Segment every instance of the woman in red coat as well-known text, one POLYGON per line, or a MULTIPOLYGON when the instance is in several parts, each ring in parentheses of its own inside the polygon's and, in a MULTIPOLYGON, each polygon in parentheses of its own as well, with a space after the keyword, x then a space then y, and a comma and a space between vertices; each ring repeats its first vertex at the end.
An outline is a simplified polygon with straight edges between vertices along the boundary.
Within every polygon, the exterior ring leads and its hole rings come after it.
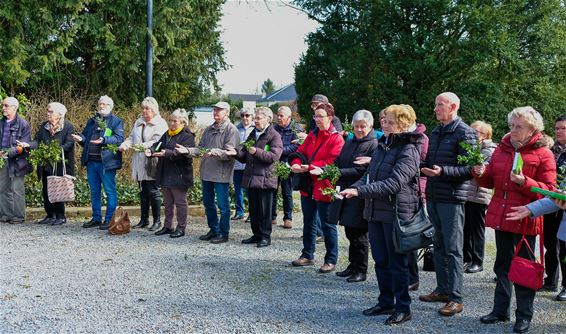
POLYGON ((303 248, 301 256, 296 260, 292 261, 292 266, 303 266, 314 265, 314 255, 316 240, 316 226, 314 222, 315 213, 318 212, 324 236, 326 251, 324 262, 319 271, 324 274, 333 271, 337 262, 338 248, 338 239, 336 225, 327 222, 327 212, 332 198, 322 194, 322 188, 332 187, 328 180, 319 180, 317 175, 323 167, 332 164, 340 152, 344 144, 343 138, 334 128, 331 122, 334 115, 334 109, 332 105, 327 103, 322 103, 315 109, 313 117, 317 127, 308 134, 304 142, 290 158, 292 173, 309 173, 311 186, 306 189, 301 189, 301 206, 303 213, 303 248))
MULTIPOLYGON (((532 186, 553 190, 556 176, 556 168, 552 152, 548 148, 541 132, 544 128, 542 116, 531 107, 519 107, 508 114, 509 133, 504 136, 487 166, 473 166, 474 176, 480 186, 494 189, 494 194, 487 210, 486 226, 495 229, 496 245, 497 250, 494 268, 497 278, 493 308, 491 313, 480 318, 480 322, 488 324, 509 320, 512 289, 508 276, 510 264, 517 244, 524 233, 532 249, 534 249, 536 235, 542 231, 542 218, 526 218, 519 221, 506 220, 506 217, 513 207, 525 205, 541 197, 529 190, 532 186), (518 153, 524 162, 521 170, 513 169, 514 160, 518 153)), ((533 314, 533 303, 536 291, 515 284, 517 307, 515 312, 516 320, 513 331, 519 333, 528 331, 533 314)), ((524 258, 535 259, 525 245, 521 248, 519 255, 524 258)))

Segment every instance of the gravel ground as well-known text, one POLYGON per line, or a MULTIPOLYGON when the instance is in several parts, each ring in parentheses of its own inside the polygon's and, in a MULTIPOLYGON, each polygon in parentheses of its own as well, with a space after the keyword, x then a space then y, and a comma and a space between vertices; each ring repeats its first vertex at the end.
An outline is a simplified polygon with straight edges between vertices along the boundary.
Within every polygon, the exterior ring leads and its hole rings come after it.
MULTIPOLYGON (((492 271, 494 249, 493 232, 488 230, 486 270, 477 274, 466 274, 464 285, 464 312, 451 318, 441 317, 436 310, 442 305, 418 302, 418 294, 432 291, 436 282, 433 273, 421 272, 421 289, 412 293, 413 321, 393 328, 383 325, 386 316, 368 317, 362 315, 361 311, 376 304, 378 292, 374 271, 370 270, 368 282, 348 283, 333 274, 319 274, 315 271, 321 264, 323 245, 318 245, 317 267, 293 268, 288 263, 300 255, 302 227, 296 222, 293 230, 274 229, 272 247, 260 249, 239 242, 250 235, 249 225, 242 222, 233 223, 228 244, 215 245, 197 240, 208 229, 203 218, 191 217, 186 237, 175 239, 155 236, 151 232, 135 230, 124 236, 109 236, 103 231, 82 228, 78 220, 59 227, 42 226, 29 223, 0 226, 0 333, 163 333, 186 332, 213 333, 270 333, 275 332, 308 333, 318 332, 357 333, 377 332, 428 333, 511 332, 512 323, 481 325, 478 318, 491 310, 494 286, 492 271)), ((553 293, 537 293, 532 333, 566 333, 566 303, 552 302, 553 293)), ((339 270, 346 265, 348 243, 341 228, 339 270)))

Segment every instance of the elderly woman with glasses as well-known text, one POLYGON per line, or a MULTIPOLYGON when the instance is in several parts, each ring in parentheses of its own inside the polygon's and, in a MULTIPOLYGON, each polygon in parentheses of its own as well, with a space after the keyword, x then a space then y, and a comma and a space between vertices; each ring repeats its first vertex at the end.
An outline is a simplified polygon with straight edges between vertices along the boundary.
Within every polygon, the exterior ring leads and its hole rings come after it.
POLYGON ((49 144, 55 140, 61 148, 64 161, 60 161, 54 165, 48 164, 41 166, 37 166, 37 171, 38 177, 42 182, 42 192, 44 207, 46 213, 46 217, 38 221, 38 224, 61 225, 66 223, 65 210, 65 206, 64 202, 50 203, 47 191, 47 177, 53 175, 62 176, 64 172, 68 175, 74 175, 75 166, 74 143, 72 135, 75 131, 73 125, 64 118, 67 112, 66 108, 63 104, 56 102, 52 102, 47 105, 47 120, 41 124, 33 141, 29 143, 22 142, 18 142, 22 147, 37 148, 40 143, 49 144))
POLYGON ((329 223, 327 217, 328 209, 331 201, 331 197, 322 193, 322 188, 332 187, 328 179, 319 180, 319 169, 334 163, 344 144, 344 140, 332 124, 332 120, 335 114, 333 105, 326 103, 321 103, 315 108, 313 118, 317 127, 311 131, 295 153, 291 154, 289 158, 292 172, 298 174, 304 174, 301 189, 301 205, 303 213, 303 247, 300 257, 292 262, 292 266, 314 266, 314 257, 317 229, 315 218, 317 212, 321 223, 326 251, 323 265, 319 268, 319 273, 328 273, 334 270, 337 262, 338 250, 338 238, 336 225, 329 223))
MULTIPOLYGON (((524 234, 531 248, 534 249, 536 235, 543 231, 543 217, 532 218, 526 217, 517 221, 508 220, 507 215, 513 211, 512 207, 522 206, 540 198, 540 195, 529 191, 533 186, 549 190, 553 190, 556 177, 556 166, 553 154, 548 148, 541 132, 544 128, 542 115, 531 107, 522 107, 512 110, 507 116, 510 132, 503 137, 499 145, 495 150, 488 165, 473 166, 474 178, 481 187, 496 189, 487 210, 486 225, 495 229, 496 251, 494 271, 497 276, 493 307, 490 313, 480 318, 481 322, 487 324, 509 321, 513 286, 508 277, 510 265, 517 245, 524 234), (522 168, 514 161, 523 160, 522 168)), ((515 314, 516 319, 513 331, 519 333, 528 332, 533 315, 533 304, 536 291, 519 285, 514 284, 517 303, 515 314)), ((534 261, 534 255, 528 249, 527 245, 523 245, 517 255, 534 261)))
MULTIPOLYGON (((240 220, 244 218, 245 209, 244 206, 244 187, 242 187, 242 180, 246 164, 235 160, 234 169, 234 177, 233 175, 234 191, 235 213, 231 220, 240 220)), ((244 106, 240 111, 241 122, 235 126, 238 130, 241 143, 245 142, 248 137, 254 128, 253 120, 254 114, 252 109, 244 106)))
POLYGON ((160 217, 161 201, 161 194, 158 186, 154 178, 147 173, 146 168, 147 158, 144 153, 144 150, 153 146, 167 130, 167 122, 160 116, 158 102, 152 97, 147 97, 141 102, 142 111, 142 115, 135 121, 130 134, 119 147, 119 151, 124 152, 130 149, 134 149, 131 165, 132 177, 138 183, 140 191, 140 208, 141 218, 139 222, 134 228, 143 228, 149 225, 149 210, 151 206, 153 218, 153 223, 149 229, 151 231, 156 231, 160 229, 161 225, 160 217))
POLYGON ((175 149, 177 145, 188 148, 195 147, 195 137, 188 127, 189 120, 187 113, 184 109, 177 109, 170 116, 168 120, 169 124, 169 128, 162 136, 150 149, 146 149, 144 154, 148 157, 158 157, 159 161, 157 166, 156 181, 161 188, 165 210, 165 218, 164 227, 155 233, 157 235, 163 235, 168 234, 172 238, 176 238, 184 236, 187 222, 187 198, 188 188, 193 186, 193 177, 192 158, 190 155, 182 154, 175 149), (177 226, 173 229, 173 219, 176 210, 177 226))
POLYGON ((242 241, 243 244, 256 244, 258 248, 269 246, 271 243, 271 234, 272 230, 271 217, 271 211, 274 191, 277 187, 277 177, 274 173, 275 169, 274 165, 279 159, 283 150, 283 146, 280 135, 271 124, 273 117, 273 112, 268 108, 264 107, 260 107, 255 109, 254 123, 255 127, 248 137, 246 141, 254 143, 247 149, 244 145, 238 152, 236 158, 241 162, 246 164, 242 181, 242 186, 248 189, 250 218, 251 222, 251 227, 253 235, 249 238, 242 241))

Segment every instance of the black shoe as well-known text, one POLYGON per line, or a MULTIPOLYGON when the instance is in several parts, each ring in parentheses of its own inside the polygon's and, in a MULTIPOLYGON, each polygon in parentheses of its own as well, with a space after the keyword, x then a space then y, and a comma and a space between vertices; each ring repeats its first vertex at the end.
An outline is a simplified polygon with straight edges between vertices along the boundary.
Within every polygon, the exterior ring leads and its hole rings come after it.
POLYGON ((99 226, 102 224, 100 221, 96 221, 93 219, 92 218, 89 222, 85 222, 83 225, 83 228, 89 228, 99 226))
POLYGON ((147 218, 142 218, 139 222, 139 223, 132 227, 135 229, 138 228, 144 228, 148 226, 149 224, 149 222, 147 218))
POLYGON ((410 284, 408 288, 410 292, 411 291, 417 291, 419 288, 419 282, 415 282, 417 283, 410 284))
POLYGON ((472 264, 468 266, 465 271, 467 273, 475 273, 483 271, 483 267, 477 264, 472 264))
POLYGON ((45 218, 38 221, 37 220, 37 224, 52 224, 55 220, 55 218, 49 217, 45 217, 45 218))
POLYGON ((386 325, 396 325, 401 324, 412 319, 412 314, 411 312, 405 313, 399 312, 395 312, 390 316, 388 317, 384 323, 386 325))
POLYGON ((163 228, 156 232, 155 231, 155 235, 161 235, 170 234, 174 233, 174 230, 170 228, 163 227, 163 228))
POLYGON ((556 296, 555 300, 558 301, 566 301, 566 287, 562 288, 561 292, 556 296))
POLYGON ((258 242, 257 243, 257 247, 260 248, 266 247, 270 245, 271 243, 272 242, 268 239, 263 238, 258 242))
POLYGON ((362 273, 358 272, 353 274, 345 280, 350 283, 355 282, 361 282, 366 281, 367 277, 368 276, 364 273, 362 273))
POLYGON ((504 316, 491 312, 491 313, 481 317, 480 320, 481 323, 488 324, 494 324, 500 322, 506 322, 510 320, 508 316, 504 316))
POLYGON ((105 221, 107 222, 102 223, 99 227, 99 230, 108 230, 110 226, 109 222, 105 221))
POLYGON ((257 244, 261 239, 258 238, 254 236, 251 237, 243 240, 242 239, 242 244, 257 244))
POLYGON ((211 230, 204 235, 199 236, 199 240, 206 241, 210 241, 213 237, 215 234, 211 230))
POLYGON ((216 235, 210 239, 210 242, 214 244, 226 243, 228 240, 228 236, 216 235))
POLYGON ((467 268, 471 265, 473 264, 470 262, 464 262, 463 267, 463 271, 466 272, 467 268))
POLYGON ((394 313, 394 309, 393 307, 389 308, 384 308, 378 305, 375 305, 374 307, 364 310, 362 313, 367 316, 372 316, 388 314, 390 315, 394 313))
POLYGON ((336 272, 336 276, 341 277, 348 277, 356 273, 349 267, 348 266, 345 270, 338 272, 336 272))
POLYGON ((517 319, 513 327, 513 332, 518 333, 524 333, 528 331, 530 326, 530 321, 525 319, 519 319, 518 321, 517 319))
POLYGON ((230 219, 233 220, 242 220, 244 218, 243 215, 235 215, 230 219))
POLYGON ((558 289, 555 285, 549 284, 545 284, 541 287, 540 291, 552 292, 556 292, 558 289))
POLYGON ((157 221, 154 221, 152 225, 149 229, 149 231, 158 231, 161 227, 161 223, 158 219, 157 221))
POLYGON ((66 218, 56 218, 56 220, 55 218, 51 224, 52 226, 56 226, 65 224, 66 222, 66 218))
POLYGON ((170 237, 173 238, 177 238, 181 237, 185 235, 185 232, 181 230, 175 230, 174 232, 170 234, 170 237))

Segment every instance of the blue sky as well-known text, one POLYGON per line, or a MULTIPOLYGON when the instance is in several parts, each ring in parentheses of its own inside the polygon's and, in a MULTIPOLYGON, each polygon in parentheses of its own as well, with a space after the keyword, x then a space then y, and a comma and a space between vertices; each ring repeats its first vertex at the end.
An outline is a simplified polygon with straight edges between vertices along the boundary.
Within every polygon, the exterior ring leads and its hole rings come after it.
POLYGON ((292 83, 294 74, 293 67, 299 60, 300 55, 305 51, 307 47, 304 40, 307 33, 315 30, 318 24, 308 19, 306 15, 285 5, 280 1, 228 0, 223 8, 224 15, 220 24, 220 28, 226 53, 226 60, 232 67, 228 70, 218 74, 218 79, 222 89, 222 93, 252 93, 259 92, 264 79, 270 78, 275 84, 277 88, 292 83))

